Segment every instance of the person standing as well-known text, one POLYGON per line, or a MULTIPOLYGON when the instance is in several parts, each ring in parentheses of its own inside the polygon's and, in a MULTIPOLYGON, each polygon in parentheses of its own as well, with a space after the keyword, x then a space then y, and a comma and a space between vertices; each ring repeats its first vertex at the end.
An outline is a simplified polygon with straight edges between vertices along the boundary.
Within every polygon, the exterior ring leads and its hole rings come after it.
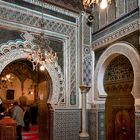
POLYGON ((30 108, 31 117, 31 121, 32 125, 36 125, 37 124, 38 112, 38 108, 36 104, 34 103, 30 108))
POLYGON ((24 121, 23 120, 24 116, 24 112, 22 108, 18 105, 18 102, 14 102, 13 106, 14 104, 14 108, 12 117, 16 122, 17 137, 17 140, 22 140, 22 127, 24 127, 24 121))
POLYGON ((4 113, 5 109, 3 105, 1 97, 0 98, 0 118, 1 120, 4 116, 4 113))
POLYGON ((24 109, 24 129, 27 133, 30 129, 30 114, 28 109, 27 108, 26 106, 24 109))

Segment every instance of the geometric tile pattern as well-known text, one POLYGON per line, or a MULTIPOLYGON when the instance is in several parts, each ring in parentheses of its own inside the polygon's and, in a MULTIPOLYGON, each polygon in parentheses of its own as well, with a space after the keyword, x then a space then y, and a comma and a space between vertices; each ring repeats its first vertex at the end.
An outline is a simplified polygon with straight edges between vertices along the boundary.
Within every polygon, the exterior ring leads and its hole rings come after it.
POLYGON ((140 140, 140 112, 135 112, 135 140, 140 140))
POLYGON ((105 140, 105 112, 104 105, 102 104, 97 104, 99 105, 94 105, 89 111, 89 130, 90 140, 105 140))
POLYGON ((98 126, 97 119, 97 114, 98 116, 97 112, 98 114, 97 110, 91 109, 89 111, 89 132, 90 140, 96 140, 97 138, 97 124, 98 126))
POLYGON ((84 41, 83 39, 84 45, 90 45, 91 39, 91 29, 87 24, 87 16, 85 16, 84 19, 84 41))
POLYGON ((76 33, 74 29, 72 32, 71 30, 71 36, 72 34, 71 38, 70 47, 71 45, 70 50, 70 81, 71 85, 70 83, 70 88, 71 92, 70 90, 71 95, 75 95, 76 93, 76 81, 75 76, 76 78, 76 71, 75 73, 76 66, 75 68, 76 65, 76 56, 75 58, 76 46, 75 48, 76 44, 76 40, 75 35, 76 33), (75 65, 73 65, 74 63, 75 65))
POLYGON ((83 30, 82 28, 83 34, 82 32, 83 36, 83 41, 82 39, 83 45, 83 52, 82 50, 83 54, 83 59, 82 57, 83 61, 83 75, 82 79, 83 77, 82 81, 83 79, 83 84, 87 86, 91 86, 92 80, 92 59, 90 46, 91 44, 91 30, 90 26, 87 25, 87 18, 88 18, 86 13, 87 12, 83 13, 83 20, 82 18, 83 22, 83 30))
POLYGON ((105 114, 104 113, 106 112, 102 111, 99 110, 98 115, 98 139, 101 140, 105 140, 105 114))
POLYGON ((80 128, 81 124, 81 110, 56 110, 54 113, 54 121, 53 121, 54 123, 53 130, 54 128, 53 133, 53 140, 78 140, 79 138, 79 133, 81 126, 80 128))
POLYGON ((92 58, 93 57, 89 56, 85 59, 84 58, 83 71, 83 79, 84 85, 91 86, 92 80, 92 58))

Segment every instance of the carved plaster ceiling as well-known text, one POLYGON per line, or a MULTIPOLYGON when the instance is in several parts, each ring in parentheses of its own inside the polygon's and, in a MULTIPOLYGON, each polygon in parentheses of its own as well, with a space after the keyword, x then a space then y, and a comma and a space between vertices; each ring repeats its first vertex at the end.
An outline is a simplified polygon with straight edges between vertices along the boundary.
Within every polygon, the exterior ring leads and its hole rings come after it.
POLYGON ((42 0, 44 1, 51 4, 64 8, 75 12, 79 12, 83 10, 82 0, 42 0))
MULTIPOLYGON (((58 7, 66 9, 74 12, 78 13, 82 11, 83 11, 84 8, 83 7, 82 0, 37 0, 39 1, 48 3, 52 5, 54 5, 58 7)), ((28 4, 27 0, 26 1, 18 0, 2 0, 4 1, 12 3, 25 7, 30 7, 32 9, 37 9, 39 8, 35 8, 34 5, 30 4, 28 4)), ((34 0, 29 0, 32 1, 34 0)))

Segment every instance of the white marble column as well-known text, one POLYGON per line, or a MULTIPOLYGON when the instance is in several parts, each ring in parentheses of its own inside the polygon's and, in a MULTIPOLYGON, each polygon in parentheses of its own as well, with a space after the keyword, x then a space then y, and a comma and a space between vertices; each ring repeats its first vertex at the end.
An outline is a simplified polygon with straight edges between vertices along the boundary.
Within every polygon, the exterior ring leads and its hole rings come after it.
POLYGON ((80 139, 84 139, 85 137, 85 139, 89 138, 89 135, 86 129, 86 124, 87 126, 86 121, 87 123, 86 112, 86 95, 90 88, 91 87, 85 86, 80 86, 80 88, 82 96, 82 129, 79 135, 80 137, 80 139))

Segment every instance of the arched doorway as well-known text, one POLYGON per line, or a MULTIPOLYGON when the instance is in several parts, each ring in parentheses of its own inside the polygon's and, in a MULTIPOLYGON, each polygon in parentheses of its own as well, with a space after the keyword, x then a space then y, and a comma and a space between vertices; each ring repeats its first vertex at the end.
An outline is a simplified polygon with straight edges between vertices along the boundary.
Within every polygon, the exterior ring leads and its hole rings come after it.
POLYGON ((31 62, 25 59, 21 59, 14 61, 7 65, 3 70, 0 77, 2 83, 2 78, 7 77, 5 76, 10 75, 11 79, 10 77, 7 81, 3 81, 6 83, 3 83, 4 87, 1 87, 3 93, 1 93, 3 96, 3 100, 6 110, 8 110, 10 106, 15 100, 18 101, 23 108, 28 108, 28 109, 30 113, 31 122, 29 122, 33 125, 38 125, 39 135, 39 139, 44 140, 48 139, 49 135, 49 113, 48 106, 47 102, 49 97, 50 92, 52 92, 51 87, 52 89, 52 81, 50 76, 47 70, 43 71, 37 70, 39 71, 33 71, 32 64, 31 62), (12 99, 8 99, 6 96, 6 92, 9 91, 14 91, 14 95, 12 99))
MULTIPOLYGON (((105 72, 107 68, 110 64, 112 60, 118 57, 116 56, 122 55, 126 57, 131 64, 133 69, 134 78, 133 81, 133 85, 131 93, 133 95, 129 95, 134 99, 135 108, 136 110, 136 106, 139 105, 139 95, 140 97, 139 91, 140 87, 139 85, 140 77, 139 79, 140 71, 140 57, 137 50, 130 44, 129 44, 126 42, 118 42, 120 43, 116 43, 108 47, 102 54, 99 59, 99 60, 96 65, 95 72, 95 82, 94 87, 95 95, 94 97, 95 101, 102 101, 105 107, 105 102, 107 97, 107 93, 105 90, 104 80, 105 72)), ((106 134, 106 131, 103 127, 104 131, 104 134, 106 134)), ((135 118, 135 114, 133 117, 135 118)), ((132 98, 132 103, 133 101, 133 99, 132 98)), ((98 127, 97 130, 98 132, 98 127)), ((135 127, 134 128, 135 130, 135 127)))
POLYGON ((133 85, 134 79, 134 75, 132 66, 130 62, 126 57, 122 55, 119 55, 113 59, 107 67, 105 72, 104 79, 104 88, 107 94, 105 106, 105 125, 106 139, 109 140, 134 140, 135 138, 135 119, 134 103, 134 99, 131 93, 133 85))
MULTIPOLYGON (((49 114, 51 114, 56 105, 59 105, 59 101, 60 103, 64 96, 64 84, 63 74, 59 65, 57 61, 56 63, 50 64, 52 63, 45 63, 44 66, 47 72, 51 78, 50 77, 51 81, 50 87, 51 86, 49 94, 46 94, 49 96, 43 96, 45 100, 42 100, 42 92, 40 97, 41 101, 41 102, 38 103, 39 107, 39 108, 43 107, 42 108, 42 110, 48 111, 45 114, 44 111, 41 111, 40 112, 40 117, 42 117, 41 113, 44 115, 48 113, 48 114, 46 121, 47 125, 41 120, 44 120, 40 118, 40 119, 42 122, 42 129, 39 129, 41 133, 40 132, 41 136, 40 140, 47 139, 45 135, 47 134, 47 137, 51 137, 49 136, 52 135, 50 129, 51 128, 53 124, 53 120, 51 120, 52 116, 50 115, 49 114), (43 105, 50 105, 45 107, 47 107, 47 108, 41 106, 43 105), (48 129, 48 131, 46 134, 44 130, 48 129), (51 122, 49 121, 50 119, 51 121, 51 122), (49 107, 49 111, 48 109, 49 107)), ((28 53, 22 50, 25 49, 23 48, 31 50, 33 46, 34 45, 30 42, 26 41, 17 41, 15 42, 11 42, 8 44, 1 46, 0 61, 0 73, 10 64, 16 61, 26 60, 27 62, 28 54, 28 53)), ((28 65, 32 64, 28 61, 30 64, 28 65)), ((22 91, 21 94, 22 96, 22 91)), ((40 124, 41 126, 41 123, 40 124)))

